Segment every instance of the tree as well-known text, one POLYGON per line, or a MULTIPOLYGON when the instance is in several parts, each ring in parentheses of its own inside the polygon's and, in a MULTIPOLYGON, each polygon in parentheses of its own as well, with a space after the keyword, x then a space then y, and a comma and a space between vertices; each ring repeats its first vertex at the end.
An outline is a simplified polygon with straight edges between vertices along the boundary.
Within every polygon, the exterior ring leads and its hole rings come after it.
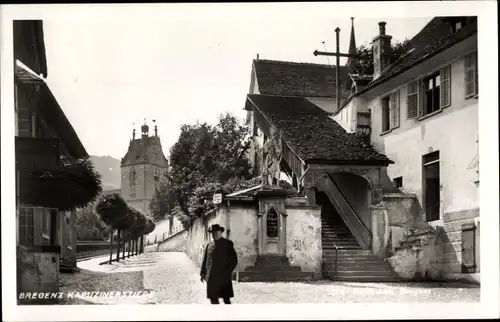
MULTIPOLYGON (((361 56, 358 60, 359 64, 354 66, 349 67, 349 74, 368 74, 370 75, 374 73, 373 56, 373 43, 368 43, 370 44, 360 46, 357 50, 357 55, 361 56)), ((405 39, 404 41, 400 42, 396 41, 391 44, 391 51, 390 62, 393 63, 397 61, 401 57, 410 50, 410 43, 409 39, 405 39)))
POLYGON ((95 205, 92 203, 76 211, 76 231, 78 240, 106 240, 109 238, 110 234, 109 228, 106 225, 95 211, 94 208, 95 205))
MULTIPOLYGON (((170 151, 170 167, 167 173, 167 183, 172 191, 171 197, 176 201, 168 201, 169 210, 173 209, 175 205, 179 206, 183 214, 179 216, 185 227, 193 221, 189 218, 193 215, 190 199, 195 195, 196 189, 205 185, 225 185, 230 179, 246 180, 251 178, 251 165, 245 154, 249 147, 248 135, 249 131, 248 126, 238 120, 230 114, 226 113, 219 116, 217 125, 213 126, 206 123, 193 125, 183 125, 178 141, 173 145, 170 151)), ((158 198, 150 208, 157 209, 162 198, 158 198)))
POLYGON ((158 222, 165 218, 166 214, 170 213, 170 212, 175 206, 177 201, 175 192, 167 182, 162 182, 156 190, 151 201, 149 207, 151 215, 152 214, 154 222, 158 222))
MULTIPOLYGON (((128 212, 128 207, 126 202, 120 195, 116 193, 110 194, 103 194, 100 198, 95 207, 96 212, 97 212, 104 223, 106 223, 110 228, 112 234, 113 230, 117 230, 117 245, 119 249, 120 243, 120 229, 122 226, 122 222, 126 219, 128 212)), ((114 239, 110 238, 110 264, 112 260, 112 243, 114 239)))

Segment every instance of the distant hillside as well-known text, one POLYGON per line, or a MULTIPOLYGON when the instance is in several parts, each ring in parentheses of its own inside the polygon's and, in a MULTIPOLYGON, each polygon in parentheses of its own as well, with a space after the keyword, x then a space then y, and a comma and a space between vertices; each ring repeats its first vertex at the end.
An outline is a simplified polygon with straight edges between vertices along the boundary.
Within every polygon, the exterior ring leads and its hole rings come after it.
POLYGON ((91 159, 97 171, 101 176, 102 186, 104 191, 117 189, 121 189, 121 177, 120 160, 114 158, 109 156, 91 156, 91 159))

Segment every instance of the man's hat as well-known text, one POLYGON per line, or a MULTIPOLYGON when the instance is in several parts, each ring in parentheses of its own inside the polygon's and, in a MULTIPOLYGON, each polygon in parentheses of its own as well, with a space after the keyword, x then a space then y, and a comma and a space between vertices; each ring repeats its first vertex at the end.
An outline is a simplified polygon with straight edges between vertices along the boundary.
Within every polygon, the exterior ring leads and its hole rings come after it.
POLYGON ((208 232, 212 233, 211 232, 219 230, 219 231, 224 232, 225 228, 220 226, 219 224, 214 224, 208 229, 208 232))

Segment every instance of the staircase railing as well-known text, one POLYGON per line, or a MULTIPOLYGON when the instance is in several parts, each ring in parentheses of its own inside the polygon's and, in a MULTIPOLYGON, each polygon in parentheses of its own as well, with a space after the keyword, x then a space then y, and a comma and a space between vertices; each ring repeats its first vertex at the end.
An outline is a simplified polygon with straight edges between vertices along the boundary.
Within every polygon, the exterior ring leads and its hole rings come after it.
POLYGON ((364 249, 368 249, 371 244, 371 233, 359 218, 356 212, 347 200, 341 190, 330 175, 325 175, 324 180, 322 180, 322 190, 324 190, 332 203, 360 245, 364 249))

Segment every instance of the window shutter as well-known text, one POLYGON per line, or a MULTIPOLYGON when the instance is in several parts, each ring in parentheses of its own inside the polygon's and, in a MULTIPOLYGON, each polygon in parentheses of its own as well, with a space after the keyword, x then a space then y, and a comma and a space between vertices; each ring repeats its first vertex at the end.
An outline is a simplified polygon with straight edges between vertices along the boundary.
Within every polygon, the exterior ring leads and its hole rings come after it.
POLYGON ((390 114, 391 120, 390 118, 391 124, 391 129, 399 127, 400 123, 400 113, 399 94, 399 90, 396 91, 390 94, 390 114))
POLYGON ((398 89, 394 94, 395 101, 394 106, 393 112, 394 116, 394 127, 399 127, 400 125, 400 90, 398 89))
POLYGON ((395 127, 395 117, 394 113, 395 107, 394 109, 395 97, 394 92, 389 94, 389 128, 391 129, 395 127))
POLYGON ((465 96, 466 98, 474 95, 475 93, 475 86, 476 82, 475 67, 476 63, 475 60, 475 53, 466 56, 464 60, 465 66, 465 96))
POLYGON ((419 116, 419 84, 418 80, 413 82, 408 84, 407 87, 407 119, 413 119, 419 116))
POLYGON ((478 81, 478 54, 476 50, 474 57, 475 59, 475 68, 474 72, 475 76, 475 92, 477 96, 479 92, 478 81))
POLYGON ((441 108, 445 108, 451 105, 451 66, 449 65, 441 69, 440 74, 440 93, 441 103, 440 101, 441 108))

